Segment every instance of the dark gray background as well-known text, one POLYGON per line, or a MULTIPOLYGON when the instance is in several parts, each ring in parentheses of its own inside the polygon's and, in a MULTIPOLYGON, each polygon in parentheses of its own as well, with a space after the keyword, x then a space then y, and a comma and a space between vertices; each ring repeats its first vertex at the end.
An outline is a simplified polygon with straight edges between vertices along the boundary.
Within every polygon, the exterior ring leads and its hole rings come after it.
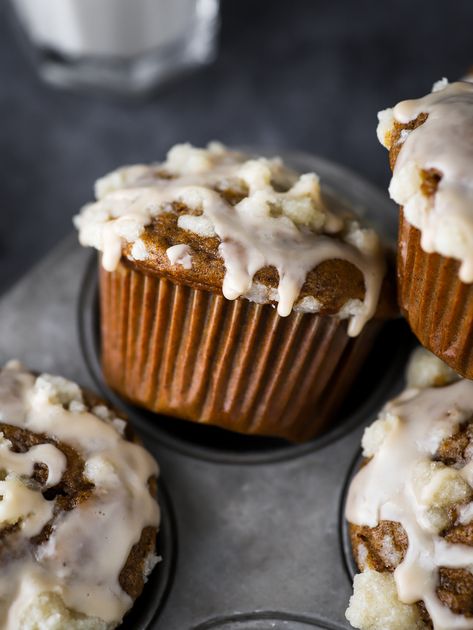
POLYGON ((404 0, 390 3, 382 0, 222 0, 223 23, 219 59, 212 65, 177 82, 147 101, 114 101, 90 95, 68 94, 41 84, 17 42, 6 14, 5 0, 0 0, 0 291, 8 286, 71 228, 71 216, 90 198, 95 177, 125 162, 160 160, 172 143, 186 140, 200 145, 214 138, 229 143, 303 149, 345 164, 385 188, 389 177, 385 152, 378 144, 375 136, 376 112, 400 99, 426 93, 433 81, 445 76, 455 80, 473 61, 473 1, 467 0, 434 1, 404 0))

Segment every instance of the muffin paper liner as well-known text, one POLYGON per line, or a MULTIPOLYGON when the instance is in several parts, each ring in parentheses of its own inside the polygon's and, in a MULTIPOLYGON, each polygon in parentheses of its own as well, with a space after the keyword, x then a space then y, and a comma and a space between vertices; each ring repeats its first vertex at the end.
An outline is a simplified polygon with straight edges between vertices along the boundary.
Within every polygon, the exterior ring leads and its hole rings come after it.
POLYGON ((460 281, 458 274, 460 262, 434 253, 426 253, 421 247, 419 230, 408 223, 401 208, 398 247, 398 295, 400 306, 412 330, 422 345, 439 357, 460 374, 468 378, 473 378, 473 286, 460 281))
POLYGON ((218 426, 237 432, 281 437, 293 441, 303 441, 314 437, 336 420, 336 414, 372 345, 381 324, 380 320, 371 320, 357 338, 348 338, 346 322, 333 317, 296 313, 282 319, 273 306, 256 304, 244 299, 229 301, 220 295, 174 283, 166 279, 142 273, 121 262, 115 272, 107 272, 100 266, 102 353, 102 362, 105 379, 112 388, 129 401, 161 414, 218 426))

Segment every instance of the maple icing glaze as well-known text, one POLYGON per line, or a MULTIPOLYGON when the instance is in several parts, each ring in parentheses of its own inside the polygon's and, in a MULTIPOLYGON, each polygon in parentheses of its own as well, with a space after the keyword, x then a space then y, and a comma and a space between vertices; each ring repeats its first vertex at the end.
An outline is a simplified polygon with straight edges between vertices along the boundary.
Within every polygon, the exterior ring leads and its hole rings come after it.
MULTIPOLYGON (((442 441, 456 433, 462 423, 471 421, 473 414, 473 381, 461 379, 439 387, 408 388, 396 399, 387 404, 374 424, 366 430, 363 440, 365 456, 370 458, 357 474, 350 485, 346 508, 346 517, 351 524, 375 528, 382 520, 399 522, 407 533, 408 547, 404 558, 393 572, 399 601, 410 605, 422 600, 433 622, 434 630, 473 629, 473 618, 454 613, 439 600, 436 591, 439 579, 438 572, 440 567, 472 569, 473 563, 473 548, 465 545, 449 543, 439 534, 445 526, 445 519, 449 507, 459 505, 459 522, 469 522, 473 517, 473 459, 461 467, 450 467, 433 460, 442 441)), ((437 370, 437 375, 445 381, 457 377, 451 372, 437 370)), ((350 620, 360 603, 355 599, 346 615, 350 620)), ((358 621, 356 627, 370 627, 358 621)), ((427 362, 440 361, 433 357, 427 362)))
MULTIPOLYGON (((171 203, 179 202, 189 208, 189 214, 179 216, 178 226, 205 237, 217 235, 220 240, 219 253, 223 259, 226 269, 222 289, 223 295, 231 300, 254 293, 253 277, 262 267, 273 266, 279 272, 279 284, 275 296, 280 316, 287 316, 297 304, 299 294, 309 272, 325 260, 342 259, 354 264, 364 275, 365 299, 351 316, 348 331, 351 336, 357 335, 376 310, 385 267, 378 236, 370 228, 361 228, 355 219, 339 215, 325 207, 321 199, 319 180, 316 174, 310 173, 299 176, 283 165, 280 159, 253 159, 213 142, 205 150, 186 145, 177 145, 170 150, 165 163, 151 166, 138 165, 122 168, 99 180, 96 185, 97 202, 85 206, 75 220, 81 244, 103 251, 102 263, 106 270, 112 271, 117 267, 125 245, 132 242, 131 257, 141 261, 146 257, 145 244, 139 237, 158 214, 173 211, 171 203), (228 189, 241 192, 241 200, 233 206, 219 191, 228 189)), ((177 243, 166 251, 172 264, 192 265, 192 253, 177 243)))
POLYGON ((427 119, 415 129, 402 131, 399 141, 402 145, 397 158, 389 190, 392 198, 403 207, 405 216, 409 223, 421 231, 421 247, 428 253, 435 252, 461 261, 459 276, 464 283, 473 283, 473 83, 465 81, 450 83, 444 80, 434 85, 433 92, 420 99, 402 101, 392 109, 379 113, 378 137, 383 145, 390 149, 390 136, 395 122, 405 124, 414 121, 421 114, 427 114, 427 119), (422 172, 433 169, 439 174, 440 180, 434 195, 426 195, 422 189, 422 172))
POLYGON ((186 245, 182 244, 178 244, 170 247, 166 250, 166 254, 171 264, 179 264, 188 269, 192 267, 192 258, 190 248, 186 245))
MULTIPOLYGON (((143 529, 148 526, 157 528, 160 520, 159 508, 148 487, 148 480, 158 474, 157 464, 144 448, 123 438, 122 432, 126 423, 101 404, 88 410, 84 403, 81 390, 71 381, 47 375, 35 376, 13 361, 0 371, 0 422, 38 435, 42 435, 73 448, 84 463, 84 476, 93 486, 89 497, 67 511, 56 510, 56 498, 45 498, 45 491, 59 483, 67 467, 66 455, 53 443, 40 444, 22 452, 14 452, 10 441, 0 432, 0 496, 0 529, 15 525, 16 531, 2 538, 3 551, 0 578, 0 627, 9 630, 29 628, 30 611, 46 594, 56 598, 74 613, 97 620, 97 624, 79 626, 84 627, 114 628, 134 602, 120 586, 119 575, 133 546, 139 541, 143 529), (47 465, 47 480, 43 485, 31 478, 36 465, 47 465), (39 544, 31 542, 31 538, 40 534, 52 518, 53 527, 49 537, 39 544), (8 543, 16 550, 14 554, 7 551, 8 543)), ((150 570, 155 563, 156 557, 149 557, 146 565, 150 570)))

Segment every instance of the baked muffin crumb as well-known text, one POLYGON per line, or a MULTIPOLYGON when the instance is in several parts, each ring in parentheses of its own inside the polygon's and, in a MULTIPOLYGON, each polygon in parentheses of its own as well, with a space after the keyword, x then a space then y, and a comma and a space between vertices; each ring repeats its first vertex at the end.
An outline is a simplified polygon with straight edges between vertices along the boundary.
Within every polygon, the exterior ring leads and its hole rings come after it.
POLYGON ((24 612, 19 623, 20 630, 66 630, 108 630, 113 630, 115 624, 108 624, 99 618, 95 618, 72 611, 65 606, 63 601, 58 594, 45 592, 41 594, 31 602, 24 612))

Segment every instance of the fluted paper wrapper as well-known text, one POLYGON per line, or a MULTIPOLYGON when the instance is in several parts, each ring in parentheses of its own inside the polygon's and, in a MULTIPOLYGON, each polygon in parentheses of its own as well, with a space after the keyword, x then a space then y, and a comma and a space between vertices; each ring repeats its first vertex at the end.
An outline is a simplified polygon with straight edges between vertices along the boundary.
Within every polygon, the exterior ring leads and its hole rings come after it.
POLYGON ((260 305, 241 299, 230 301, 220 295, 177 284, 163 278, 147 275, 121 263, 115 272, 100 271, 101 291, 102 364, 106 382, 124 398, 150 410, 166 415, 219 426, 237 432, 281 437, 293 441, 303 441, 314 437, 336 420, 336 413, 371 347, 381 322, 371 320, 357 338, 348 338, 346 321, 310 314, 294 313, 283 319, 271 305, 260 305))
POLYGON ((473 285, 462 283, 458 277, 460 262, 434 253, 427 253, 420 247, 421 233, 406 220, 401 209, 398 250, 398 294, 400 306, 412 330, 419 340, 421 344, 444 361, 458 373, 468 378, 473 378, 473 285))

